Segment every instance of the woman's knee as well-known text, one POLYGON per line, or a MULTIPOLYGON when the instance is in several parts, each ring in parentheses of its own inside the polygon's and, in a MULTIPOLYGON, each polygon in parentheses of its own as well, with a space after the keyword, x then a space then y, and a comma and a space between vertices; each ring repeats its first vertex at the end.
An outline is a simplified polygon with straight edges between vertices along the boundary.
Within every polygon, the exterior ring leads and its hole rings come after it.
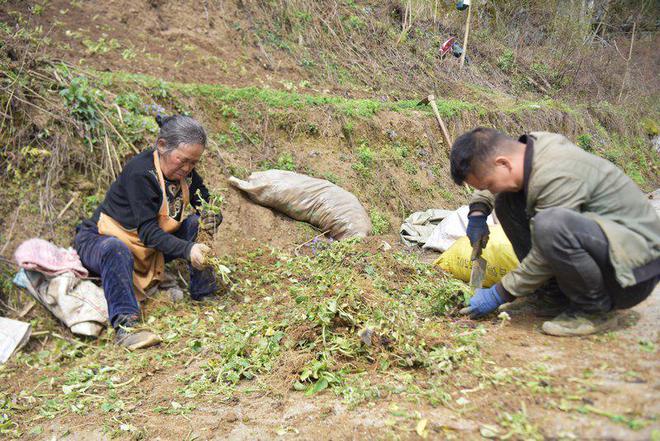
POLYGON ((179 231, 175 235, 189 241, 194 241, 197 237, 199 226, 199 215, 195 214, 192 214, 183 221, 179 231))
POLYGON ((199 227, 199 220, 200 216, 196 214, 192 214, 186 218, 186 222, 190 223, 189 224, 189 228, 194 231, 197 232, 197 231, 199 227))
POLYGON ((103 261, 107 262, 110 261, 120 261, 124 262, 132 267, 133 265, 133 254, 125 243, 114 237, 107 237, 101 244, 101 254, 103 261))

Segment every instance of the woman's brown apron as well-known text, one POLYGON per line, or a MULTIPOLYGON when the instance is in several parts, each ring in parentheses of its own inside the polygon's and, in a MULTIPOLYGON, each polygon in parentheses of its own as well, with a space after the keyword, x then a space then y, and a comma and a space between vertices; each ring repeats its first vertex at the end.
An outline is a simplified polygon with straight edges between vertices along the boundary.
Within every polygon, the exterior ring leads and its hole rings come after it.
MULTIPOLYGON (((134 261, 133 282, 137 299, 142 302, 146 297, 146 292, 153 286, 163 280, 164 268, 164 256, 162 252, 145 246, 139 238, 137 229, 127 230, 118 221, 101 212, 97 225, 100 234, 116 237, 128 246, 133 255, 134 261)), ((158 152, 154 151, 154 162, 162 192, 163 200, 158 215, 158 226, 167 233, 173 233, 180 228, 181 222, 169 216, 169 207, 164 178, 160 166, 158 152)), ((180 182, 183 201, 181 219, 183 219, 183 212, 189 201, 189 189, 186 180, 181 178, 180 182)))

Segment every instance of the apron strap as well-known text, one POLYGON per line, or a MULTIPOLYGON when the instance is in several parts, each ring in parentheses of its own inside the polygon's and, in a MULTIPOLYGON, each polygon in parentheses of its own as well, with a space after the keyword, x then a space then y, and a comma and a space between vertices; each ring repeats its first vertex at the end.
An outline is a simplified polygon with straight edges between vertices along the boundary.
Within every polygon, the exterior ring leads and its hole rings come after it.
MULTIPOLYGON (((157 173, 163 196, 163 202, 160 207, 159 214, 163 216, 169 216, 169 207, 166 190, 164 177, 161 168, 157 149, 155 149, 153 155, 155 168, 157 173)), ((185 179, 182 179, 179 181, 182 193, 183 203, 182 212, 185 208, 189 203, 190 199, 189 188, 188 184, 185 179)), ((183 212, 182 215, 183 218, 183 212)))
POLYGON ((180 181, 182 192, 183 201, 183 205, 184 209, 188 205, 190 201, 189 186, 186 180, 182 179, 180 181))

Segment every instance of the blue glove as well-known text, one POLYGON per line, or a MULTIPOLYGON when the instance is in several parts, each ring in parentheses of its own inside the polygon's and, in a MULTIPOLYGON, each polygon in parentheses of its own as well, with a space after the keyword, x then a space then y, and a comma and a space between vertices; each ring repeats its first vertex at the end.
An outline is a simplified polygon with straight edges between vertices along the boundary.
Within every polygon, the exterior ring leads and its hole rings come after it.
POLYGON ((466 231, 468 237, 472 246, 484 237, 487 237, 489 234, 489 229, 487 223, 487 215, 473 215, 468 217, 468 225, 466 231))
POLYGON ((477 318, 492 312, 505 302, 504 301, 498 292, 495 284, 491 288, 485 289, 477 289, 470 301, 470 305, 459 312, 463 314, 468 314, 473 318, 477 318))

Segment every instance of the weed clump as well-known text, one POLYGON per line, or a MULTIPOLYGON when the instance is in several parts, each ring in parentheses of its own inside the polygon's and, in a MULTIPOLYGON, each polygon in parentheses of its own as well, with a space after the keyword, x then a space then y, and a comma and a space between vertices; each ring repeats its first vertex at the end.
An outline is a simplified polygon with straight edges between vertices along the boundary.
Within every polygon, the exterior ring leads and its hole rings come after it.
POLYGON ((208 217, 201 215, 199 222, 199 228, 196 242, 204 244, 211 248, 212 255, 207 257, 206 262, 214 271, 219 277, 220 290, 225 293, 231 286, 231 280, 229 276, 232 272, 227 266, 223 264, 222 260, 216 256, 213 250, 213 238, 219 226, 215 224, 217 217, 222 215, 222 205, 224 201, 224 197, 221 193, 211 192, 207 201, 201 197, 201 192, 198 190, 196 194, 200 201, 200 211, 204 214, 213 216, 208 217), (207 222, 213 222, 208 225, 207 222))
MULTIPOLYGON (((197 190, 196 196, 197 196, 200 203, 199 211, 203 213, 205 212, 216 216, 222 214, 222 205, 224 201, 224 197, 221 193, 211 192, 207 201, 202 198, 200 190, 197 190)), ((202 216, 199 222, 199 230, 197 238, 197 242, 202 243, 211 247, 212 245, 213 236, 219 226, 214 224, 206 225, 205 222, 210 222, 202 216)))
POLYGON ((313 394, 328 388, 340 391, 348 377, 371 366, 384 370, 392 368, 421 368, 437 373, 450 372, 476 353, 476 344, 461 345, 461 351, 442 343, 440 322, 436 317, 452 311, 463 302, 462 285, 443 277, 436 269, 420 263, 414 255, 401 253, 385 254, 378 252, 374 243, 353 240, 335 242, 309 255, 291 255, 274 252, 258 251, 233 262, 236 282, 231 293, 243 300, 241 316, 243 320, 219 320, 222 339, 205 341, 208 358, 198 373, 187 379, 187 388, 199 393, 231 395, 241 380, 263 376, 279 391, 291 388, 313 394))
POLYGON ((370 218, 372 225, 372 235, 379 235, 387 233, 391 229, 390 223, 383 213, 375 209, 370 211, 370 218))
POLYGON ((375 155, 367 143, 363 141, 360 145, 357 151, 358 162, 353 164, 352 167, 359 175, 365 178, 371 177, 371 171, 374 163, 375 155))

